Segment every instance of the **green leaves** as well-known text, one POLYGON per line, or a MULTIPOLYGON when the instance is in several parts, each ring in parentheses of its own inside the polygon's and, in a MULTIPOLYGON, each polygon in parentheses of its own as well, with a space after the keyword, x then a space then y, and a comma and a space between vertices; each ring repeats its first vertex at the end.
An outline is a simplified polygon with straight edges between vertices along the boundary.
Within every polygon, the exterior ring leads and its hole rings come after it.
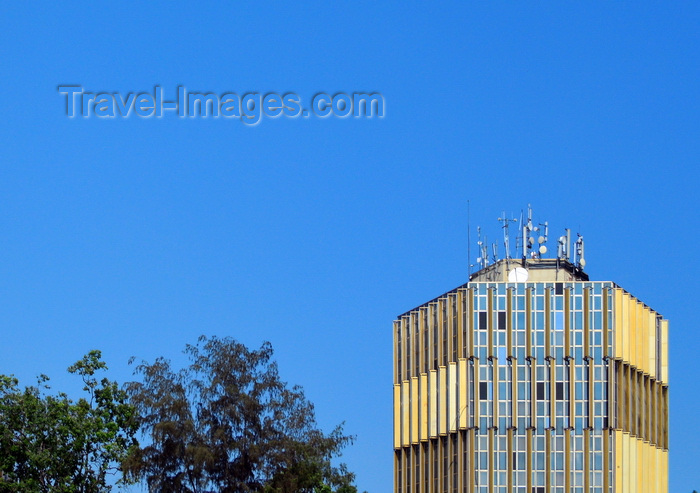
POLYGON ((140 415, 140 423, 150 442, 130 458, 125 469, 132 479, 144 479, 153 492, 224 492, 311 493, 331 491, 355 492, 352 475, 343 467, 335 468, 330 463, 353 438, 342 433, 341 426, 328 435, 317 429, 313 408, 300 387, 290 387, 280 379, 270 343, 265 343, 257 350, 250 350, 235 340, 201 337, 197 345, 188 345, 185 350, 191 365, 179 370, 172 369, 168 360, 159 357, 153 364, 143 363, 136 367, 135 373, 142 376, 143 382, 129 382, 126 388, 140 415))
POLYGON ((145 481, 150 491, 161 493, 204 493, 214 491, 225 493, 355 493, 354 476, 343 465, 336 467, 331 463, 352 440, 338 425, 329 435, 317 428, 313 405, 307 400, 301 387, 288 385, 280 379, 270 343, 266 343, 256 350, 250 350, 234 340, 201 337, 197 345, 188 345, 185 350, 191 365, 179 370, 172 369, 169 361, 162 358, 136 366, 135 374, 142 376, 142 382, 129 382, 124 389, 106 378, 98 378, 98 372, 108 370, 99 351, 91 351, 67 370, 84 381, 84 396, 75 401, 63 393, 49 394, 49 378, 41 374, 35 386, 21 389, 16 377, 0 375, 0 493, 103 493, 111 490, 108 474, 124 472, 118 483, 145 481), (141 448, 135 438, 138 428, 148 437, 147 445, 141 448))
POLYGON ((117 384, 106 379, 98 380, 93 377, 97 371, 107 369, 99 351, 92 351, 82 359, 69 367, 68 371, 80 375, 83 379, 88 396, 75 402, 63 393, 48 396, 48 376, 39 376, 37 387, 26 387, 23 391, 14 377, 0 376, 0 493, 18 492, 95 493, 110 491, 112 487, 107 484, 107 474, 118 471, 120 463, 137 444, 134 437, 138 428, 133 407, 128 403, 126 393, 118 388, 117 384))

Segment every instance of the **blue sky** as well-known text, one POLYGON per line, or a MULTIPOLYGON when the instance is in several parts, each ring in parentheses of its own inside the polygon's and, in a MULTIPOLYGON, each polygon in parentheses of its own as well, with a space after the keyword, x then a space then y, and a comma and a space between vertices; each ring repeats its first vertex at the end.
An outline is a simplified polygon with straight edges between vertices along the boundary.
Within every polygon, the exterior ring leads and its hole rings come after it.
POLYGON ((671 320, 671 492, 700 489, 700 438, 694 425, 700 402, 697 320, 698 268, 696 247, 700 145, 700 5, 695 2, 652 2, 637 4, 595 2, 293 3, 261 2, 143 3, 5 5, 0 20, 0 92, 2 99, 0 173, 0 373, 14 373, 28 384, 39 372, 51 375, 58 389, 77 388, 64 369, 92 347, 102 349, 113 379, 130 379, 129 356, 151 360, 160 355, 179 361, 182 348, 202 334, 232 336, 252 346, 271 340, 284 378, 304 386, 326 430, 342 420, 358 442, 343 455, 361 488, 376 493, 391 491, 391 324, 395 316, 467 281, 467 200, 473 226, 482 225, 495 239, 501 210, 517 215, 531 202, 537 218, 550 222, 553 237, 570 227, 586 236, 587 270, 593 280, 613 280, 671 320), (195 92, 296 92, 306 101, 318 92, 378 91, 385 96, 384 119, 265 118, 257 127, 226 119, 67 118, 58 84, 80 84, 87 92, 144 92, 159 84, 171 96, 180 84, 195 92))

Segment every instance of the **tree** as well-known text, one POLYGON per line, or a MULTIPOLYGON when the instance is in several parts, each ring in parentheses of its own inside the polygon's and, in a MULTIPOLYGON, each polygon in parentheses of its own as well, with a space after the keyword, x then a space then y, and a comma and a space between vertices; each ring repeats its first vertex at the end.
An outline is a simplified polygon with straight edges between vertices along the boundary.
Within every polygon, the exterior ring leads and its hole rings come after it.
POLYGON ((21 391, 17 378, 0 374, 0 492, 44 493, 97 493, 110 491, 112 487, 108 482, 108 474, 117 474, 122 460, 128 455, 129 449, 138 445, 134 437, 138 429, 134 416, 134 408, 128 403, 126 394, 116 383, 104 378, 98 382, 95 372, 108 369, 97 350, 90 352, 68 369, 70 373, 79 375, 85 384, 84 390, 88 396, 75 402, 64 393, 47 396, 49 378, 44 375, 40 376, 36 387, 27 387, 21 391))
POLYGON ((199 493, 208 491, 244 493, 249 492, 282 493, 330 492, 355 493, 354 476, 343 465, 336 467, 330 463, 353 438, 343 434, 342 424, 327 435, 317 428, 313 407, 299 386, 288 387, 279 377, 271 345, 265 342, 258 350, 251 350, 232 339, 201 336, 197 345, 187 345, 185 351, 191 364, 177 371, 173 370, 169 361, 161 357, 152 364, 143 362, 135 367, 135 374, 142 376, 142 382, 129 382, 126 388, 140 415, 140 424, 151 442, 130 457, 124 466, 132 478, 145 480, 151 492, 199 493))

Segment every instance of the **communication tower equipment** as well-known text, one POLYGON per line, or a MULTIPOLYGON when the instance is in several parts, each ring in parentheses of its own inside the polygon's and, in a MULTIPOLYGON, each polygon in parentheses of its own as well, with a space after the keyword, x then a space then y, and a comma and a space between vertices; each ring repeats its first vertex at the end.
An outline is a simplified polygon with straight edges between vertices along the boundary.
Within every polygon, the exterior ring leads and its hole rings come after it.
POLYGON ((560 236, 558 242, 557 258, 561 260, 565 260, 566 242, 566 236, 560 236))
POLYGON ((578 238, 577 238, 575 246, 575 254, 576 264, 581 268, 585 268, 584 249, 584 245, 583 236, 577 233, 578 238))
POLYGON ((483 250, 482 245, 483 243, 481 239, 481 230, 480 226, 477 226, 477 230, 478 242, 477 240, 478 252, 479 256, 476 260, 477 264, 482 268, 485 266, 484 263, 485 260, 483 254, 483 250))
POLYGON ((525 282, 528 280, 529 274, 528 270, 521 267, 517 267, 509 271, 508 276, 508 282, 525 282))
POLYGON ((509 239, 509 230, 510 222, 516 222, 516 219, 508 219, 504 210, 502 217, 498 217, 498 221, 503 223, 504 244, 505 252, 505 259, 507 260, 511 258, 511 253, 509 239))
POLYGON ((532 249, 534 243, 534 239, 530 235, 531 232, 535 231, 532 221, 532 209, 530 204, 528 204, 528 209, 527 222, 522 225, 522 237, 523 239, 522 248, 523 246, 522 255, 524 261, 528 258, 528 250, 532 249))

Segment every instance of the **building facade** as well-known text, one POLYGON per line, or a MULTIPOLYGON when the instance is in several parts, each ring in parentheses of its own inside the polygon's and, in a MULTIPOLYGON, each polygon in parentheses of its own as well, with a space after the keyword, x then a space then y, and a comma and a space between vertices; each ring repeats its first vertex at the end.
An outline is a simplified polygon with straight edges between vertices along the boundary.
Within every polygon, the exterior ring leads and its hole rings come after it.
POLYGON ((612 282, 590 281, 580 267, 565 260, 534 258, 530 260, 501 260, 471 275, 469 282, 399 316, 394 323, 394 492, 401 493, 667 493, 668 474, 668 323, 657 312, 612 282))

